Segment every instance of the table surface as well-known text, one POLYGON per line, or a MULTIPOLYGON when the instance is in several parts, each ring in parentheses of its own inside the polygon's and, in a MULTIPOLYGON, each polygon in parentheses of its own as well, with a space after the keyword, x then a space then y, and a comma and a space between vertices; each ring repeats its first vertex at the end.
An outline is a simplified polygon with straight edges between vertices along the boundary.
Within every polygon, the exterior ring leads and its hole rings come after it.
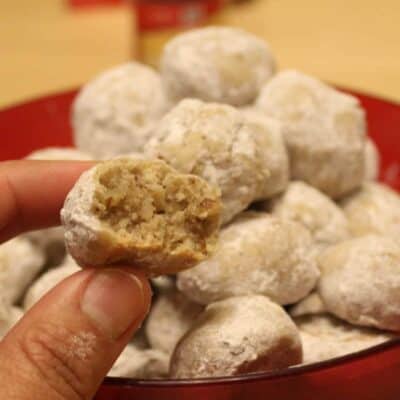
MULTIPOLYGON (((400 0, 368 0, 254 0, 230 5, 223 12, 220 19, 224 24, 242 27, 268 40, 277 57, 280 68, 295 68, 333 83, 400 101, 400 0)), ((70 10, 62 0, 0 0, 0 47, 1 51, 0 72, 0 108, 5 106, 47 93, 56 92, 82 84, 100 71, 130 59, 136 40, 133 27, 133 18, 127 7, 101 8, 78 10, 70 10)))

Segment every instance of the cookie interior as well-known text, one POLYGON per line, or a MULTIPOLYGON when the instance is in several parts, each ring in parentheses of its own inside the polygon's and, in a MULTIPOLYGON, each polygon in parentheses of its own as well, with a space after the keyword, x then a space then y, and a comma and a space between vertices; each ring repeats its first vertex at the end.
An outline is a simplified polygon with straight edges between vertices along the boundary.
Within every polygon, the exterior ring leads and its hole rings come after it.
POLYGON ((119 159, 103 163, 98 166, 95 175, 95 188, 92 205, 92 212, 110 229, 117 234, 120 243, 139 248, 163 249, 167 254, 174 254, 191 252, 200 260, 206 256, 216 239, 216 233, 219 224, 220 202, 217 190, 198 177, 178 173, 162 161, 151 161, 127 159, 119 159))

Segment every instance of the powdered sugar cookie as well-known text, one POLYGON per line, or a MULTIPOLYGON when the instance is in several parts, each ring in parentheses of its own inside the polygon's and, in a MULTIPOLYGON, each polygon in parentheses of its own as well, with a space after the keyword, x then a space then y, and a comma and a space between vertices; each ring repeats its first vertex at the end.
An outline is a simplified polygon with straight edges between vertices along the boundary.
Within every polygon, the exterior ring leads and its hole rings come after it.
POLYGON ((256 103, 257 108, 261 110, 267 115, 278 119, 285 125, 283 130, 289 153, 292 178, 305 181, 334 198, 338 198, 360 186, 364 178, 364 150, 366 125, 364 112, 356 98, 338 91, 313 78, 296 71, 287 70, 279 73, 264 86, 256 103))
POLYGON ((260 200, 268 197, 271 159, 268 152, 276 147, 270 145, 270 135, 259 132, 264 129, 258 125, 248 122, 243 114, 231 106, 213 103, 205 103, 199 100, 188 99, 182 101, 163 118, 157 128, 157 132, 147 147, 148 156, 162 159, 180 171, 197 175, 221 189, 223 206, 222 223, 226 223, 255 200, 260 200))
POLYGON ((198 98, 203 100, 238 105, 250 103, 255 99, 261 87, 271 76, 275 70, 275 62, 272 54, 267 44, 262 40, 251 34, 236 28, 224 27, 208 27, 184 32, 168 42, 163 51, 161 62, 161 73, 166 92, 170 98, 176 101, 188 97, 198 98))
POLYGON ((190 299, 201 304, 207 304, 227 297, 249 294, 261 294, 267 296, 279 304, 290 304, 298 301, 309 293, 316 285, 319 273, 316 263, 311 251, 313 242, 308 231, 298 223, 273 217, 265 213, 245 212, 236 220, 221 231, 216 250, 212 256, 191 269, 178 274, 177 287, 190 299))
POLYGON ((267 371, 273 369, 284 368, 301 362, 302 356, 301 342, 296 326, 281 307, 262 296, 240 296, 231 298, 208 305, 204 312, 199 316, 194 325, 178 344, 172 357, 170 367, 170 375, 174 378, 193 378, 227 376, 238 375, 243 373, 267 371))
POLYGON ((137 151, 142 151, 145 144, 151 135, 154 123, 160 118, 165 111, 167 106, 163 93, 160 77, 157 72, 146 66, 135 62, 130 62, 106 71, 84 86, 74 102, 72 120, 73 124, 75 145, 80 149, 91 154, 95 157, 102 159, 111 158, 117 155, 137 151))
POLYGON ((70 253, 80 265, 100 266, 119 263, 132 264, 152 275, 171 273, 190 267, 208 256, 214 247, 219 226, 220 208, 219 192, 197 176, 178 173, 161 160, 150 161, 129 159, 119 159, 101 163, 83 173, 67 197, 61 215, 65 230, 66 245, 70 253))
POLYGON ((400 244, 390 238, 373 235, 369 235, 342 242, 325 250, 319 257, 319 262, 321 273, 318 288, 319 293, 328 311, 345 320, 356 325, 367 326, 396 331, 400 331, 400 244))

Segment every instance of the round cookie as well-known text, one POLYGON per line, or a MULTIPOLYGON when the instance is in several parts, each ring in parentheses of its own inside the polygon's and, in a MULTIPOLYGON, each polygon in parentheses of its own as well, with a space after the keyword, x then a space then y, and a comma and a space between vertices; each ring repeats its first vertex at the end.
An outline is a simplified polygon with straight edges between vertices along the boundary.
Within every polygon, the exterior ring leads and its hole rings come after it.
POLYGON ((182 336, 188 331, 203 308, 197 304, 190 301, 181 293, 175 290, 160 294, 153 304, 146 321, 145 330, 150 347, 164 352, 171 355, 176 345, 182 336))
POLYGON ((316 263, 311 251, 313 243, 309 232, 298 223, 277 218, 264 213, 244 212, 236 220, 221 231, 216 250, 212 256, 189 270, 178 273, 177 287, 189 298, 201 304, 206 304, 233 296, 252 294, 262 294, 279 304, 291 304, 296 302, 307 295, 316 285, 319 273, 316 263))
POLYGON ((390 238, 373 235, 369 235, 342 242, 325 250, 318 258, 321 274, 318 287, 318 291, 327 310, 338 317, 356 325, 368 326, 395 331, 400 331, 400 244, 390 238))
POLYGON ((282 122, 284 127, 283 132, 289 153, 292 178, 305 181, 333 198, 338 198, 359 187, 364 178, 364 150, 366 125, 364 112, 356 98, 338 91, 313 78, 296 71, 288 70, 279 73, 264 86, 256 102, 256 107, 267 115, 278 119, 282 122))
POLYGON ((33 283, 28 289, 24 297, 23 306, 24 310, 26 311, 34 305, 38 301, 49 291, 56 286, 60 282, 81 269, 79 267, 70 256, 67 256, 62 264, 58 267, 53 268, 46 272, 37 279, 33 283))
POLYGON ((350 232, 354 236, 360 236, 368 234, 374 234, 387 235, 400 240, 400 195, 387 186, 373 182, 363 183, 362 189, 344 199, 342 203, 344 211, 348 219, 350 232))
POLYGON ((148 156, 162 159, 180 171, 200 176, 210 183, 220 188, 223 203, 222 224, 227 223, 237 214, 245 209, 253 201, 265 199, 270 189, 268 180, 271 176, 270 165, 271 160, 270 151, 277 147, 271 145, 270 135, 258 125, 249 122, 243 114, 231 106, 213 103, 205 103, 199 100, 188 99, 182 101, 161 120, 153 139, 146 146, 148 156))
POLYGON ((313 315, 326 314, 327 310, 318 292, 313 290, 309 295, 302 299, 297 303, 292 306, 289 310, 290 317, 297 317, 313 315))
POLYGON ((107 376, 141 379, 154 379, 166 377, 168 375, 169 361, 169 356, 158 350, 148 349, 140 349, 132 344, 128 344, 114 364, 107 376))
POLYGON ((380 170, 380 156, 378 148, 374 142, 371 138, 367 138, 365 149, 364 159, 365 167, 364 165, 365 174, 364 179, 367 181, 374 181, 378 179, 380 170))
POLYGON ((239 29, 227 27, 210 27, 193 30, 180 34, 166 44, 161 59, 161 73, 164 86, 168 97, 175 101, 190 97, 197 98, 207 101, 225 103, 233 105, 242 105, 250 103, 256 98, 263 84, 271 77, 275 70, 275 62, 272 54, 267 44, 262 40, 251 34, 239 29))
POLYGON ((259 372, 283 368, 300 363, 302 358, 302 351, 300 339, 296 326, 281 307, 274 303, 264 296, 254 295, 234 297, 208 305, 204 312, 199 316, 194 325, 178 344, 171 359, 170 368, 170 377, 175 378, 197 378, 230 376, 253 372, 259 372))
POLYGON ((334 244, 349 237, 349 229, 347 219, 342 209, 338 206, 328 197, 321 192, 304 182, 298 181, 293 181, 289 185, 286 191, 274 200, 270 206, 272 213, 280 218, 292 220, 301 224, 309 230, 316 244, 319 249, 326 247, 327 245, 334 244))
POLYGON ((29 240, 23 237, 17 237, 5 243, 0 246, 0 292, 3 298, 6 303, 13 304, 17 302, 23 294, 29 285, 44 266, 45 260, 43 252, 32 244, 29 240))
POLYGON ((142 151, 151 134, 154 124, 162 115, 167 107, 159 74, 149 67, 135 62, 130 62, 113 68, 103 73, 85 85, 77 97, 73 105, 72 123, 73 123, 75 144, 78 148, 91 154, 96 158, 105 159, 121 154, 138 151, 142 151))
POLYGON ((298 318, 295 321, 300 333, 303 350, 303 363, 314 363, 342 356, 348 354, 360 351, 379 344, 393 338, 393 335, 372 329, 356 327, 327 315, 313 316, 298 318))
POLYGON ((131 264, 153 276, 175 272, 192 266, 209 255, 213 249, 217 238, 221 205, 218 190, 196 176, 179 173, 162 161, 158 160, 151 161, 128 159, 119 159, 100 163, 83 173, 67 197, 61 212, 61 217, 65 230, 65 239, 68 251, 81 266, 101 266, 120 263, 131 264))

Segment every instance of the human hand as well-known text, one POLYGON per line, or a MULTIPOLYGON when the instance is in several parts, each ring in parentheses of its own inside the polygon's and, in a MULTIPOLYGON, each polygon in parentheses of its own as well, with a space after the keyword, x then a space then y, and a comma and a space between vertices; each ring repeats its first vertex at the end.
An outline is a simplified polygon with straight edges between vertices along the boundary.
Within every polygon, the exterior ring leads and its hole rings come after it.
MULTIPOLYGON (((144 319, 150 306, 151 291, 147 280, 142 273, 131 268, 95 269, 88 268, 71 276, 58 285, 33 306, 0 343, 0 398, 10 400, 82 400, 91 399, 114 362, 144 319)), ((93 164, 88 162, 12 161, 0 163, 0 243, 28 230, 44 228, 59 223, 59 213, 67 194, 81 173, 93 164)))

